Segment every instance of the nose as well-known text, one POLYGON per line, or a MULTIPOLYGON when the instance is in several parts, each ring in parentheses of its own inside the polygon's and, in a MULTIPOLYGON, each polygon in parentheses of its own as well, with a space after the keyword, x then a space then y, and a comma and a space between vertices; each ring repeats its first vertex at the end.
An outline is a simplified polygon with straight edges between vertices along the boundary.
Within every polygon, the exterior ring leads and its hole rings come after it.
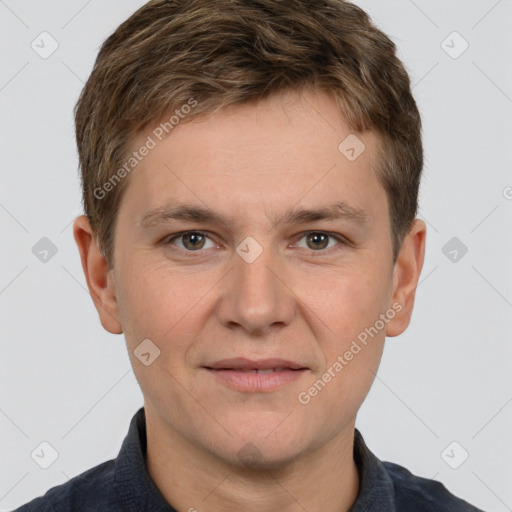
POLYGON ((252 262, 248 262, 236 253, 234 257, 234 267, 224 280, 217 311, 219 321, 226 327, 232 328, 238 326, 253 334, 264 334, 274 327, 279 326, 283 327, 290 324, 296 312, 296 305, 293 292, 287 284, 286 273, 273 251, 269 248, 264 248, 262 253, 252 262))

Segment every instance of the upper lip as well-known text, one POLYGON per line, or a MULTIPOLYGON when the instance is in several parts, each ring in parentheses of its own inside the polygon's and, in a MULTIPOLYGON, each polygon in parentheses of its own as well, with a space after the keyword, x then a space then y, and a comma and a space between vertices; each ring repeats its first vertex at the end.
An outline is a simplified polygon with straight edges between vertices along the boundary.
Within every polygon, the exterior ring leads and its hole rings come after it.
POLYGON ((204 368, 215 369, 254 370, 279 369, 291 369, 295 370, 308 368, 299 363, 287 360, 276 358, 254 360, 238 357, 240 358, 234 358, 224 359, 205 365, 204 368))

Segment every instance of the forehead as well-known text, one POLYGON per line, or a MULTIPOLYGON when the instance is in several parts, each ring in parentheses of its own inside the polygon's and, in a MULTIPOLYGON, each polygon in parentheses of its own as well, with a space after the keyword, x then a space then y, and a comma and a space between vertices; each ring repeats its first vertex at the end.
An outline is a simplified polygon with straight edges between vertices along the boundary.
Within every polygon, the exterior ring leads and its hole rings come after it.
MULTIPOLYGON (((383 191, 374 169, 377 162, 378 138, 371 132, 354 134, 344 121, 333 97, 317 91, 309 91, 300 96, 293 93, 282 94, 257 103, 226 108, 209 117, 182 121, 173 127, 168 136, 161 137, 162 125, 155 125, 149 128, 136 139, 130 149, 135 151, 150 138, 155 146, 142 160, 130 177, 131 184, 126 193, 146 210, 165 206, 172 199, 195 198, 198 207, 207 194, 210 201, 204 201, 203 207, 213 200, 220 205, 243 205, 247 208, 261 208, 264 203, 275 207, 284 202, 287 208, 304 200, 313 204, 323 200, 333 203, 341 198, 350 206, 361 209, 368 196, 383 191)), ((370 212, 378 206, 374 203, 368 205, 370 212)))

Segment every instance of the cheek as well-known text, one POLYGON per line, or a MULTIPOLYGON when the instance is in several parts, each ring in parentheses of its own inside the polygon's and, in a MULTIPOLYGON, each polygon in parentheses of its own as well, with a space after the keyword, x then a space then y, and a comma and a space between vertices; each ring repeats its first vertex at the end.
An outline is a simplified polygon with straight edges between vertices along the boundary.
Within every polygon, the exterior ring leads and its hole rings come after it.
POLYGON ((125 336, 131 341, 136 342, 133 338, 142 336, 150 338, 155 334, 151 326, 158 325, 158 319, 161 314, 157 304, 162 304, 161 289, 154 286, 154 280, 151 273, 137 272, 126 268, 119 272, 122 274, 122 285, 117 296, 117 302, 123 325, 125 329, 125 336))
POLYGON ((331 287, 332 291, 325 304, 331 304, 325 311, 330 314, 325 323, 329 322, 335 335, 328 337, 331 341, 325 345, 324 351, 327 356, 327 367, 321 377, 320 387, 327 381, 326 388, 318 398, 327 408, 329 402, 338 404, 341 411, 350 411, 355 414, 371 387, 380 362, 384 345, 386 327, 391 318, 389 314, 390 275, 378 265, 365 265, 364 267, 356 268, 334 280, 331 287))
POLYGON ((160 349, 160 354, 155 364, 174 371, 182 364, 187 351, 193 344, 212 311, 211 294, 212 288, 218 280, 218 276, 212 275, 202 278, 190 272, 183 273, 170 269, 168 265, 145 265, 141 262, 138 266, 125 267, 122 289, 118 300, 126 341, 132 352, 145 338, 150 340, 160 349), (137 271, 130 270, 137 267, 137 271))
POLYGON ((179 280, 173 279, 170 274, 151 267, 130 265, 119 269, 122 285, 117 296, 117 302, 127 342, 131 345, 139 343, 143 339, 148 338, 153 340, 159 347, 166 335, 184 314, 184 310, 188 302, 181 289, 179 280))
POLYGON ((303 435, 320 439, 330 438, 336 435, 341 428, 353 421, 370 389, 375 378, 382 353, 383 341, 376 338, 365 346, 359 343, 359 348, 353 347, 355 354, 349 349, 350 343, 344 347, 352 354, 350 361, 339 343, 338 350, 333 351, 329 362, 322 373, 314 376, 298 397, 297 413, 303 416, 303 435), (338 356, 342 358, 340 363, 338 356))
POLYGON ((390 294, 390 286, 388 277, 382 269, 373 269, 370 265, 362 266, 340 267, 337 271, 326 274, 322 280, 320 276, 308 277, 301 286, 302 291, 299 295, 307 298, 305 302, 321 321, 327 335, 326 339, 331 340, 334 349, 341 350, 367 328, 373 326, 381 314, 385 313, 387 308, 390 294))

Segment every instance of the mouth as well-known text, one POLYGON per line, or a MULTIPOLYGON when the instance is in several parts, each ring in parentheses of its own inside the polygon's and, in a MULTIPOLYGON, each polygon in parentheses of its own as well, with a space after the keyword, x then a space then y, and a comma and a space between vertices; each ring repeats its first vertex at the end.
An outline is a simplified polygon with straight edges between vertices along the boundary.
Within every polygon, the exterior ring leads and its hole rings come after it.
POLYGON ((244 358, 223 359, 202 367, 224 385, 241 392, 271 392, 282 386, 292 383, 298 379, 309 370, 309 368, 296 362, 280 359, 251 360, 244 358))

